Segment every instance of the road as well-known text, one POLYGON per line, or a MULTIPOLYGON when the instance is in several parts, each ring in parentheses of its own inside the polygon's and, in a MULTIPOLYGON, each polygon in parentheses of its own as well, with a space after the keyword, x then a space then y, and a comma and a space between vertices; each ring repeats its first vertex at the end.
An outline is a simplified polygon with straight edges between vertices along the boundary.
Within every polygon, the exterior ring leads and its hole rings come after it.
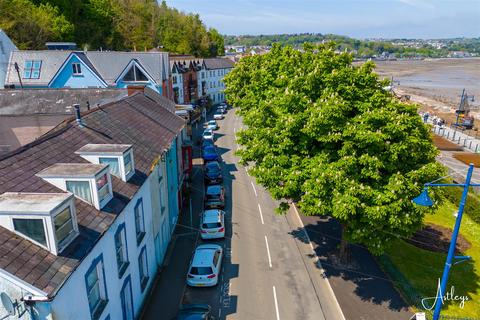
MULTIPOLYGON (((317 319, 342 319, 342 315, 332 291, 328 287, 328 281, 322 280, 317 271, 311 268, 311 250, 290 233, 299 226, 292 226, 287 217, 275 214, 276 203, 265 190, 256 184, 253 178, 248 175, 244 166, 240 165, 234 153, 237 147, 234 133, 243 126, 240 119, 231 109, 224 119, 218 121, 220 128, 216 133, 217 139, 216 144, 223 161, 224 181, 226 192, 226 239, 218 243, 224 243, 225 253, 219 286, 211 288, 185 288, 183 303, 207 303, 212 306, 213 314, 220 319, 317 319)), ((198 186, 196 192, 203 192, 203 188, 198 186)))

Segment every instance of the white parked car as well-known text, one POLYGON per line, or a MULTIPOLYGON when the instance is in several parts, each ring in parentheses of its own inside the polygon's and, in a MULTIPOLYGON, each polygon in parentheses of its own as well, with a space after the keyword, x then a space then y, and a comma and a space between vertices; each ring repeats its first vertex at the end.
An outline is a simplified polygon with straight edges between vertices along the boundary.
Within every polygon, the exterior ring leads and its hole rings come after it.
POLYGON ((214 138, 214 132, 211 130, 208 129, 203 132, 202 137, 205 140, 212 140, 213 142, 214 138))
POLYGON ((187 284, 190 286, 204 287, 211 286, 215 286, 218 282, 223 256, 223 250, 220 245, 212 244, 205 244, 197 247, 194 253, 187 276, 187 284))
POLYGON ((225 211, 216 209, 212 209, 210 210, 205 210, 202 216, 202 221, 200 230, 200 234, 202 239, 216 239, 225 237, 225 226, 224 219, 225 211))
POLYGON ((207 126, 206 129, 209 130, 217 130, 218 128, 218 126, 215 120, 211 120, 207 122, 207 126))
POLYGON ((224 116, 222 112, 217 111, 213 116, 214 119, 216 120, 220 120, 224 119, 224 116))

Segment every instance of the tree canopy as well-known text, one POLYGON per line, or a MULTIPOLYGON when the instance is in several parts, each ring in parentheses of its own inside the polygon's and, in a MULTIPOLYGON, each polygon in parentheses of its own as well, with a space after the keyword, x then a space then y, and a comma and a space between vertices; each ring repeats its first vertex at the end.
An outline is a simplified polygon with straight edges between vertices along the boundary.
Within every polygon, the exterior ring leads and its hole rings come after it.
POLYGON ((20 49, 43 49, 46 41, 74 41, 81 47, 86 46, 90 49, 131 50, 142 50, 160 47, 170 52, 206 57, 223 55, 223 37, 214 29, 207 29, 197 14, 186 14, 175 9, 168 7, 164 0, 160 5, 154 0, 0 0, 0 28, 4 29, 20 49))
MULTIPOLYGON (((374 64, 370 62, 354 67, 351 54, 334 54, 334 44, 305 47, 303 51, 277 45, 267 54, 243 58, 225 78, 227 100, 238 108, 246 128, 238 133, 239 142, 242 146, 238 152, 242 162, 253 164, 250 173, 277 199, 293 199, 306 215, 330 215, 339 221, 343 228, 343 239, 366 245, 373 253, 380 254, 392 238, 409 236, 422 225, 424 211, 412 204, 411 199, 420 193, 423 183, 438 177, 444 169, 435 161, 437 151, 432 143, 429 130, 422 122, 417 113, 416 106, 399 102, 392 94, 382 89, 387 83, 379 80, 374 71, 374 64)), ((279 208, 287 209, 284 202, 279 208)))

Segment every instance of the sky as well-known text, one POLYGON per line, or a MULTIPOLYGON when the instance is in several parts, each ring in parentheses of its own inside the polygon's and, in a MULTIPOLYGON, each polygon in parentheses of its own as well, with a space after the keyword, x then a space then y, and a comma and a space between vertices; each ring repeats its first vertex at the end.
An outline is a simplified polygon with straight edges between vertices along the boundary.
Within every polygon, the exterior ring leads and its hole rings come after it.
POLYGON ((480 37, 480 0, 275 0, 167 0, 168 5, 189 13, 198 13, 203 21, 207 26, 216 28, 220 33, 229 35, 258 34, 300 33, 330 33, 358 38, 440 38, 463 37, 480 37))

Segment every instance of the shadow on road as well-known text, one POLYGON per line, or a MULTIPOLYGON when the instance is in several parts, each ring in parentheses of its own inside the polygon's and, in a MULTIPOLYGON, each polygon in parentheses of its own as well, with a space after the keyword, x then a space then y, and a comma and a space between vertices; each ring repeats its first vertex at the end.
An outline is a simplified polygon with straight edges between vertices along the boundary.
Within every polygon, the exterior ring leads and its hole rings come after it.
MULTIPOLYGON (((315 251, 324 270, 324 274, 331 283, 338 301, 347 319, 353 319, 362 316, 371 319, 401 319, 411 313, 407 304, 396 290, 386 274, 381 269, 372 255, 364 247, 357 245, 348 245, 351 253, 351 262, 347 265, 339 264, 336 258, 341 235, 341 227, 337 221, 329 217, 308 217, 302 216, 301 218, 315 251)), ((308 239, 303 229, 296 229, 289 234, 307 244, 308 239)))

